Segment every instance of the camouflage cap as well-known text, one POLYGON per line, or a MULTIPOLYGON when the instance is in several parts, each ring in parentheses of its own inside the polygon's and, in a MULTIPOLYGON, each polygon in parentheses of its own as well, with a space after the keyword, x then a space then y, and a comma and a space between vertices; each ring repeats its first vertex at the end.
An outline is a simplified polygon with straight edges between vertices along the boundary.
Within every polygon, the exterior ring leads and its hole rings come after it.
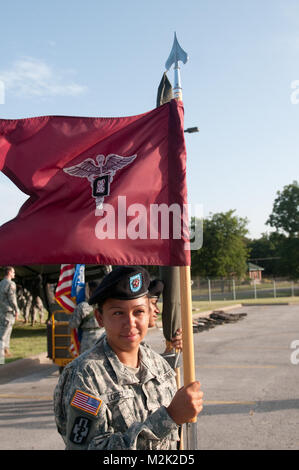
POLYGON ((148 297, 160 297, 160 296, 163 291, 164 287, 164 282, 161 280, 157 279, 150 281, 148 297))
POLYGON ((128 300, 135 299, 148 294, 148 289, 150 282, 149 274, 146 269, 139 266, 127 267, 129 266, 121 266, 114 269, 107 275, 104 278, 89 300, 89 304, 101 303, 108 298, 113 298, 121 300, 128 300))

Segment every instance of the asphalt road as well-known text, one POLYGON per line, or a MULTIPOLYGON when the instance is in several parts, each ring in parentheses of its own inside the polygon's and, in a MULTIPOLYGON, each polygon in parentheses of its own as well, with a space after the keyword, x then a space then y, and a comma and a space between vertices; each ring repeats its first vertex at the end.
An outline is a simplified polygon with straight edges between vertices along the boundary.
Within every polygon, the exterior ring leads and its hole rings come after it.
MULTIPOLYGON (((199 449, 219 450, 244 449, 299 449, 299 364, 291 364, 291 354, 295 352, 291 347, 292 342, 299 339, 299 304, 290 306, 260 306, 240 308, 231 312, 247 312, 247 317, 235 323, 220 325, 210 330, 194 334, 196 378, 201 381, 204 393, 205 406, 197 421, 199 449)), ((41 450, 64 449, 64 443, 56 431, 52 409, 52 395, 59 376, 57 367, 44 357, 33 360, 28 360, 0 367, 0 449, 13 450, 41 450)), ((154 327, 148 334, 147 340, 158 353, 164 350, 164 339, 160 329, 154 327)))

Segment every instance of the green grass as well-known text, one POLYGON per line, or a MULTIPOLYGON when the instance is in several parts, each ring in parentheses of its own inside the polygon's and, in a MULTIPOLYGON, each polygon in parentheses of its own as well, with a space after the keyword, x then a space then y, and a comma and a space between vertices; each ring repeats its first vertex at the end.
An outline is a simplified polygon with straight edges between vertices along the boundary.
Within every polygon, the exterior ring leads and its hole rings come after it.
MULTIPOLYGON (((232 305, 242 304, 243 303, 247 305, 254 304, 264 305, 269 304, 278 304, 282 303, 295 304, 299 304, 299 297, 280 297, 274 298, 252 299, 248 299, 228 300, 224 301, 222 300, 209 302, 207 301, 192 301, 193 311, 193 315, 206 311, 215 310, 220 310, 224 307, 232 305)), ((160 302, 158 303, 160 311, 162 311, 162 303, 160 302)), ((159 315, 158 320, 162 321, 161 320, 161 315, 159 315)))
POLYGON ((248 299, 242 299, 222 301, 221 300, 217 301, 208 302, 208 301, 192 301, 193 308, 198 309, 197 312, 220 309, 226 306, 239 304, 243 303, 247 305, 253 304, 261 304, 259 305, 268 304, 277 304, 284 303, 295 304, 299 304, 299 297, 276 297, 278 298, 248 299))
POLYGON ((278 298, 248 299, 243 299, 220 301, 222 300, 209 302, 207 301, 192 301, 193 309, 196 309, 196 312, 193 312, 193 314, 199 313, 204 311, 215 310, 231 305, 235 305, 243 303, 247 305, 253 304, 251 305, 257 304, 261 305, 266 304, 279 304, 283 303, 294 304, 299 304, 299 297, 276 297, 278 298))
MULTIPOLYGON (((223 283, 220 281, 215 281, 211 280, 211 293, 223 293, 232 294, 233 286, 232 281, 223 281, 223 283), (221 290, 223 285, 223 291, 221 290)), ((284 281, 276 281, 275 284, 277 290, 280 289, 289 290, 290 294, 292 287, 298 290, 298 282, 284 281)), ((236 282, 235 287, 236 292, 249 291, 254 292, 254 286, 250 282, 240 283, 236 282)), ((273 290, 274 285, 273 280, 264 280, 261 282, 256 284, 256 290, 273 290)), ((208 295, 209 291, 207 283, 203 282, 200 288, 192 287, 192 295, 208 295)))
POLYGON ((5 359, 5 364, 13 361, 31 356, 37 355, 46 351, 47 351, 47 336, 46 325, 44 324, 41 325, 37 324, 33 326, 28 325, 21 322, 16 322, 14 325, 11 337, 10 346, 10 351, 13 357, 5 359))

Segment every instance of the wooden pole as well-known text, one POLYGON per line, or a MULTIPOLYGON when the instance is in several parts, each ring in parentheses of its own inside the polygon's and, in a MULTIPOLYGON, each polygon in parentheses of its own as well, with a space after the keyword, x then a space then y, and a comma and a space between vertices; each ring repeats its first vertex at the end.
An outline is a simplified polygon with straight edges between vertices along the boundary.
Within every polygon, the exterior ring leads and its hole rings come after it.
MULTIPOLYGON (((183 363, 184 385, 185 386, 195 381, 195 372, 194 349, 193 333, 192 310, 191 278, 190 270, 190 266, 182 266, 180 269, 180 281, 181 303, 181 320, 182 326, 183 348, 183 363)), ((190 450, 196 450, 198 445, 197 430, 197 417, 195 417, 186 424, 186 448, 190 450)), ((183 445, 183 436, 181 436, 181 445, 183 445)))
POLYGON ((191 280, 190 270, 190 266, 180 266, 181 306, 181 318, 182 326, 183 348, 183 359, 184 381, 185 386, 195 381, 195 373, 194 350, 193 333, 192 310, 191 280))

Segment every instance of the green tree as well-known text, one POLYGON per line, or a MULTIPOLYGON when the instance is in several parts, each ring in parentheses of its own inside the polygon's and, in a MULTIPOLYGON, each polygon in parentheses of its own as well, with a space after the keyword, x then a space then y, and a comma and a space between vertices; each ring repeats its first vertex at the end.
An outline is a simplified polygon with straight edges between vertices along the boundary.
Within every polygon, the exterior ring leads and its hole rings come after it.
POLYGON ((299 279, 299 237, 283 237, 279 245, 278 249, 278 253, 280 257, 279 264, 280 271, 279 275, 289 277, 293 279, 299 279))
POLYGON ((203 245, 201 249, 191 252, 191 264, 192 274, 199 275, 203 277, 217 278, 242 277, 247 271, 247 262, 249 250, 247 246, 245 238, 248 232, 246 226, 249 220, 234 215, 234 209, 224 213, 216 213, 203 221, 203 245))
POLYGON ((276 228, 278 232, 282 231, 290 237, 295 237, 299 235, 299 185, 297 181, 292 182, 294 183, 284 186, 282 192, 278 191, 276 199, 274 201, 273 210, 266 223, 272 227, 276 228))
POLYGON ((248 246, 250 250, 250 259, 255 263, 265 268, 264 274, 278 277, 282 276, 294 279, 299 279, 299 237, 287 237, 283 234, 278 232, 272 232, 269 234, 263 234, 261 238, 249 241, 248 246))
POLYGON ((269 233, 263 233, 260 239, 248 240, 248 247, 250 251, 250 260, 257 265, 262 266, 265 270, 263 275, 277 276, 281 275, 281 252, 280 248, 285 238, 285 236, 276 232, 269 233))

